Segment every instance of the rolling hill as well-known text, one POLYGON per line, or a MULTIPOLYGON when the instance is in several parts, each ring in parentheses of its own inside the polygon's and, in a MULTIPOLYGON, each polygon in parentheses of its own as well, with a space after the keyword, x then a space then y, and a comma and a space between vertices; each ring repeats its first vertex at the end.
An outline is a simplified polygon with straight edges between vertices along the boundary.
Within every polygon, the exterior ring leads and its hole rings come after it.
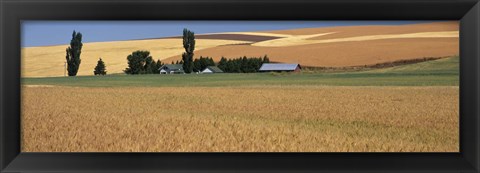
MULTIPOLYGON (((218 61, 221 57, 236 58, 242 56, 259 56, 268 55, 273 62, 298 63, 304 66, 321 67, 334 67, 357 66, 428 57, 447 57, 459 54, 459 25, 457 21, 450 22, 439 22, 393 26, 376 25, 362 26, 351 26, 295 29, 291 30, 216 33, 196 35, 196 46, 195 57, 204 56, 212 57, 218 61)), ((154 59, 159 59, 167 63, 181 59, 183 50, 181 37, 170 37, 150 39, 107 42, 84 43, 82 54, 82 62, 78 75, 93 75, 93 69, 100 56, 106 63, 108 73, 121 73, 127 66, 126 56, 136 50, 149 50, 154 59)), ((63 76, 64 72, 65 50, 69 45, 59 45, 55 46, 35 47, 22 48, 22 77, 40 77, 63 76)))

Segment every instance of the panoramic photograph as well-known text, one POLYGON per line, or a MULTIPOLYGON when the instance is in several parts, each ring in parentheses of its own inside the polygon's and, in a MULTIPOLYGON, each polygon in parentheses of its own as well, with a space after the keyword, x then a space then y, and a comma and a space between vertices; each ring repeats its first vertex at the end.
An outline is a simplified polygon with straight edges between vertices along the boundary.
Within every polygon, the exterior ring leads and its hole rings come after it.
POLYGON ((459 21, 187 21, 72 21, 26 20, 21 22, 21 152, 459 152, 459 21))

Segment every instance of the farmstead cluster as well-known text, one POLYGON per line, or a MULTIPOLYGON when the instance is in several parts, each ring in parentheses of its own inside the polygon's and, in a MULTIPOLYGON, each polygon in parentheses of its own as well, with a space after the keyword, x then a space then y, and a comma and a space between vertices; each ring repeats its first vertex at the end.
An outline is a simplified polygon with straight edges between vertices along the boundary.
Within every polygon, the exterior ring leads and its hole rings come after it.
MULTIPOLYGON (((195 73, 200 74, 222 73, 226 72, 231 73, 243 73, 266 72, 299 72, 302 67, 298 64, 293 64, 271 63, 267 55, 258 58, 256 57, 248 57, 244 56, 239 58, 228 58, 222 57, 218 63, 214 62, 213 58, 200 56, 199 58, 193 58, 195 46, 195 37, 194 32, 184 28, 183 37, 183 46, 186 50, 182 55, 182 60, 176 62, 172 61, 171 64, 165 64, 160 60, 154 61, 149 51, 142 50, 138 50, 127 56, 128 66, 123 72, 127 74, 176 74, 195 73)), ((69 76, 76 76, 81 64, 81 50, 83 45, 82 40, 82 34, 73 30, 72 39, 67 50, 65 69, 68 73, 69 76)), ((94 71, 94 75, 107 75, 106 64, 100 57, 94 71)))

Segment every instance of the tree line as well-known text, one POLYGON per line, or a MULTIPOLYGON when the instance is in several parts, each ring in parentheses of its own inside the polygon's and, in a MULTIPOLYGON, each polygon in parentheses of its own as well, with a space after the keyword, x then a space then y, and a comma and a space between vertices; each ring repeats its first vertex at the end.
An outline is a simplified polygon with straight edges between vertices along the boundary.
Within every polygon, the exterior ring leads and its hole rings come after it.
MULTIPOLYGON (((215 66, 216 64, 212 57, 200 57, 196 59, 193 59, 195 47, 195 33, 187 29, 183 29, 183 46, 185 51, 182 55, 182 61, 176 61, 175 64, 182 64, 185 73, 200 72, 209 66, 215 66)), ((127 56, 128 66, 123 72, 127 74, 158 74, 164 63, 159 60, 155 61, 150 55, 150 51, 138 50, 127 56)), ((225 72, 232 73, 249 73, 258 72, 262 64, 270 62, 268 57, 266 55, 263 57, 247 57, 245 56, 237 58, 229 59, 222 57, 218 63, 218 67, 225 72)), ((68 74, 70 76, 76 76, 81 62, 80 58, 82 46, 82 34, 79 32, 73 31, 72 38, 69 46, 66 50, 66 59, 68 74)), ((94 75, 105 75, 107 74, 105 62, 100 57, 94 70, 94 75)), ((174 64, 173 60, 171 64, 174 64)))
POLYGON ((194 60, 193 63, 193 67, 194 72, 200 72, 209 66, 214 66, 216 65, 213 59, 214 58, 208 57, 204 57, 200 56, 200 58, 194 60))
POLYGON ((269 63, 270 61, 266 54, 263 58, 261 57, 248 57, 244 56, 238 58, 228 59, 224 57, 221 58, 218 64, 218 67, 223 71, 229 73, 251 73, 258 72, 263 63, 269 63))

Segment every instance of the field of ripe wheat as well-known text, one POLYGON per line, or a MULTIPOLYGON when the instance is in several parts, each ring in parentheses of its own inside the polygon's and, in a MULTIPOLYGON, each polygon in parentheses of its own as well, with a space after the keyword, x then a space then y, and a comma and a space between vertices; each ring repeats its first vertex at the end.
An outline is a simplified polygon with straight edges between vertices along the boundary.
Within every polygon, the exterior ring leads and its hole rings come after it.
POLYGON ((208 151, 223 152, 295 152, 299 151, 306 152, 314 151, 323 152, 459 152, 459 146, 459 91, 458 86, 399 87, 365 86, 291 86, 191 87, 110 87, 25 86, 22 89, 22 152, 127 152, 131 151, 144 152, 208 151))

